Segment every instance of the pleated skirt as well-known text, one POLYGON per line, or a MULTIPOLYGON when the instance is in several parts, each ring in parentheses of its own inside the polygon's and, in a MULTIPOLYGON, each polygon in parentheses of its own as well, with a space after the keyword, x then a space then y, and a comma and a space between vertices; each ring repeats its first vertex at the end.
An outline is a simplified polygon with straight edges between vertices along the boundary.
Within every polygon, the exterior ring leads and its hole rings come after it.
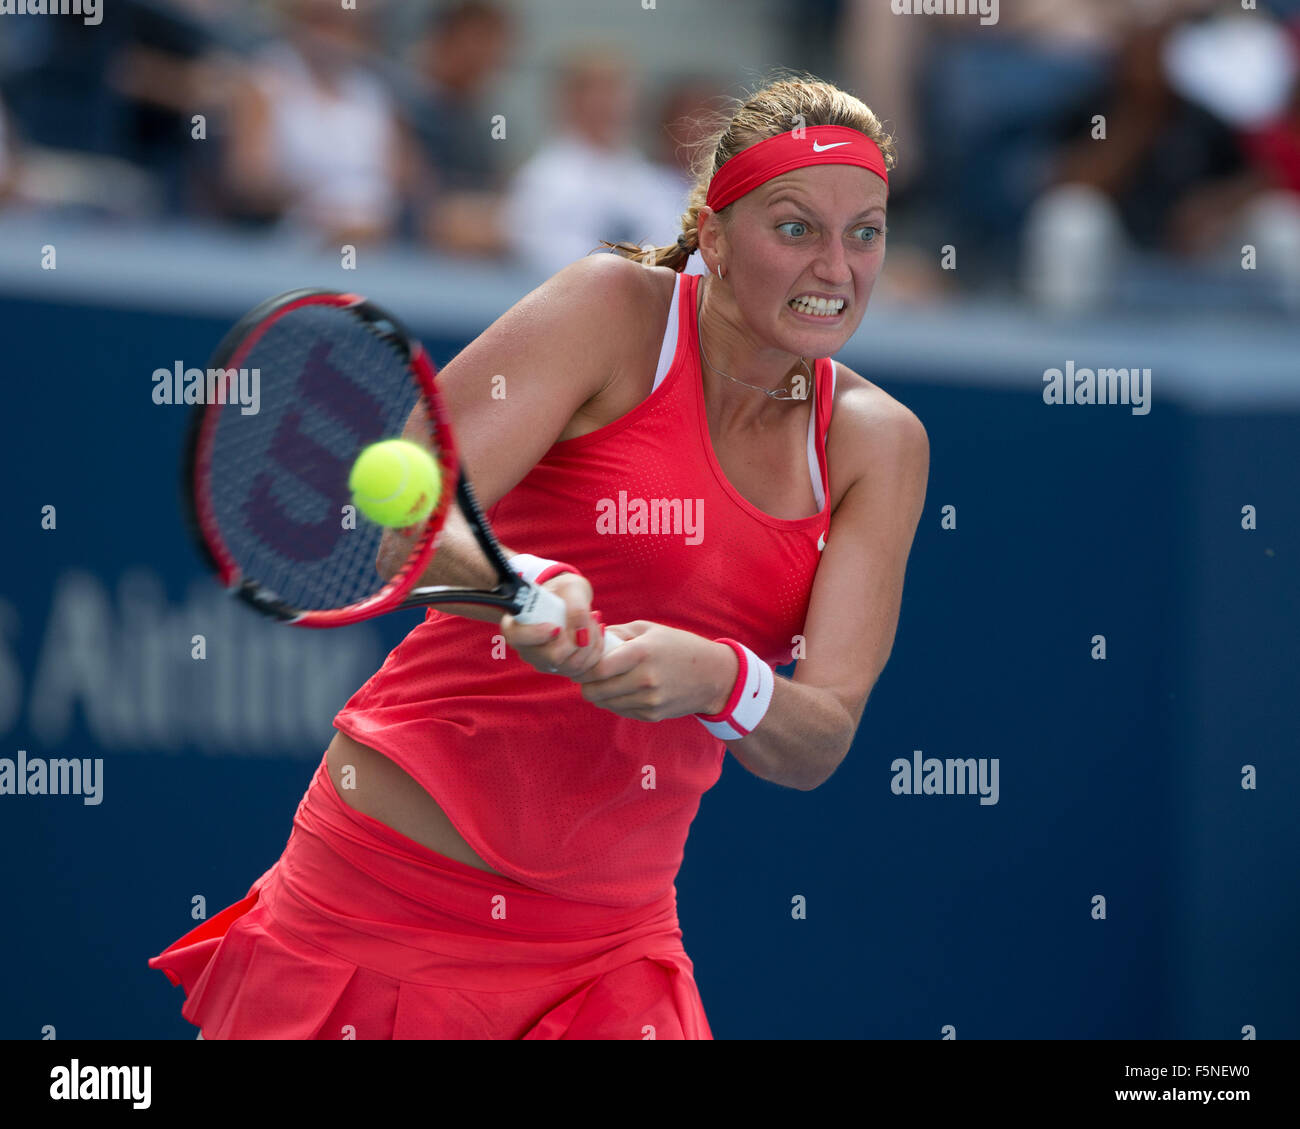
POLYGON ((323 759, 294 817, 292 832, 281 858, 255 881, 244 898, 195 928, 147 962, 186 992, 182 1013, 206 1039, 712 1039, 677 918, 675 889, 649 905, 628 910, 566 900, 436 853, 346 805, 336 791, 323 759))

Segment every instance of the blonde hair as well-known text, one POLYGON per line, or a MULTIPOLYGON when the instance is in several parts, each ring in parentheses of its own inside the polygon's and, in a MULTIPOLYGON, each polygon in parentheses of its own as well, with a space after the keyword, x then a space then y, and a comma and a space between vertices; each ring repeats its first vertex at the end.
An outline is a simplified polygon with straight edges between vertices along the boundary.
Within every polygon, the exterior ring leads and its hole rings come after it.
MULTIPOLYGON (((808 73, 787 74, 770 82, 744 99, 735 99, 735 108, 722 126, 699 145, 692 156, 691 169, 695 178, 681 222, 686 249, 679 243, 648 249, 633 243, 599 241, 615 253, 650 266, 667 266, 680 273, 698 245, 698 221, 711 179, 726 161, 750 146, 801 125, 807 127, 830 125, 851 127, 869 136, 880 147, 887 169, 895 167, 896 153, 893 139, 870 108, 854 96, 808 73)), ((725 221, 730 215, 730 204, 716 213, 725 221)))

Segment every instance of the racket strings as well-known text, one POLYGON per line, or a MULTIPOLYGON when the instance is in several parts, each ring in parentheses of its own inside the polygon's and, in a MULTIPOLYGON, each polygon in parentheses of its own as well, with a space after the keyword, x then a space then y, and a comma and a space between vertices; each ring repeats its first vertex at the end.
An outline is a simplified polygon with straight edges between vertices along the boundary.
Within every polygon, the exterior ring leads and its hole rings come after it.
POLYGON ((243 574, 257 579, 259 586, 295 609, 316 610, 345 607, 375 595, 387 585, 375 568, 383 529, 352 511, 347 475, 360 450, 376 440, 400 436, 421 394, 401 348, 344 308, 308 304, 278 317, 238 362, 239 367, 260 373, 261 399, 258 413, 245 415, 238 404, 222 405, 212 436, 209 480, 213 512, 227 548, 243 574))

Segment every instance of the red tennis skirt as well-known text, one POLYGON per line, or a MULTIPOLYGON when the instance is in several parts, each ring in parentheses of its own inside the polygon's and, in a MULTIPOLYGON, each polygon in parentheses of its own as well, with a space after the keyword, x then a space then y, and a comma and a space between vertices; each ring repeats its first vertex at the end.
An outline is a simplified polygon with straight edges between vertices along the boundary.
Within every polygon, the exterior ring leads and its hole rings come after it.
POLYGON ((282 857, 252 885, 247 896, 190 932, 147 962, 186 991, 182 1015, 200 1028, 204 1039, 712 1039, 677 918, 675 888, 649 906, 621 909, 562 899, 436 853, 348 806, 338 796, 323 759, 295 815, 291 834, 282 857))

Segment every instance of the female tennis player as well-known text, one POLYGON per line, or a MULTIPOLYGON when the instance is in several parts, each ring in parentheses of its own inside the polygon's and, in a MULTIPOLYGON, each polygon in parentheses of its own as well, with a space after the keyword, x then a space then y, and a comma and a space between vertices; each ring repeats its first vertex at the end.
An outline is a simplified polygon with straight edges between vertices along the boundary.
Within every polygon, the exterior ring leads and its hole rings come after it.
MULTIPOLYGON (((438 375, 480 501, 516 569, 564 598, 568 625, 551 632, 484 608, 431 609, 335 718, 336 734, 298 808, 284 853, 243 898, 148 962, 186 990, 183 1012, 205 1038, 712 1038, 677 918, 675 879, 700 798, 718 779, 726 751, 760 778, 803 791, 824 784, 847 754, 869 694, 893 647, 905 569, 927 486, 929 441, 914 414, 831 356, 859 326, 885 257, 886 199, 894 146, 874 114, 856 98, 810 76, 784 77, 747 98, 707 150, 676 244, 650 251, 626 243, 569 265, 510 309, 438 375), (698 251, 709 274, 680 273, 698 251), (799 659, 793 679, 777 678, 772 668, 799 659), (602 658, 606 629, 624 642, 602 658), (495 374, 506 375, 507 396, 492 395, 495 374)), ((491 584, 454 545, 439 552, 424 583, 491 584)), ((385 534, 381 573, 405 556, 395 534, 385 534)))

